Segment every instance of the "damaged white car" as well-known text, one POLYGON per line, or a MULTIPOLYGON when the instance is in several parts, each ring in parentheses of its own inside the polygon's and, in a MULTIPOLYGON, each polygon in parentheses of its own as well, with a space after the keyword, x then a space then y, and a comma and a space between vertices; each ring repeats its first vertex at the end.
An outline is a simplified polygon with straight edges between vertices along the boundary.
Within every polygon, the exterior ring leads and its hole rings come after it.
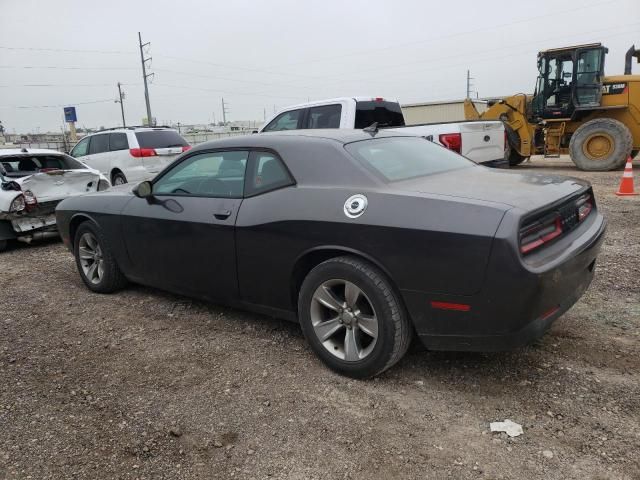
POLYGON ((100 173, 68 155, 53 150, 33 149, 8 149, 0 151, 0 252, 7 248, 8 241, 17 240, 29 243, 34 240, 57 236, 55 208, 58 203, 67 197, 106 189, 110 187, 109 181, 100 173))

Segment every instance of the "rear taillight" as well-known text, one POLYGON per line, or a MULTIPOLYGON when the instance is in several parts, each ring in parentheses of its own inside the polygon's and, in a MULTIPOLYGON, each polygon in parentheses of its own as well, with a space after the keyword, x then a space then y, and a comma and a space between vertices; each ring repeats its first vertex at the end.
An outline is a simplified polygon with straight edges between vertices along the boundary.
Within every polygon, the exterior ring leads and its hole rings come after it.
POLYGON ((36 198, 32 191, 28 190, 27 190, 23 192, 26 208, 28 211, 33 209, 37 207, 38 203, 36 198))
POLYGON ((461 153, 462 147, 462 141, 460 133, 450 133, 448 134, 443 134, 439 135, 439 140, 442 145, 449 149, 458 153, 461 153))
POLYGON ((185 152, 191 149, 192 148, 191 145, 186 145, 182 147, 182 152, 185 152))
POLYGON ((147 157, 157 156, 155 149, 149 148, 133 148, 129 150, 131 155, 136 158, 147 157))
POLYGON ((559 214, 555 213, 526 226, 520 232, 520 250, 522 254, 526 254, 536 249, 560 236, 563 232, 562 227, 562 220, 559 214))
POLYGON ((587 194, 579 199, 576 204, 577 206, 578 221, 581 222, 586 219, 593 209, 593 200, 591 194, 587 194))

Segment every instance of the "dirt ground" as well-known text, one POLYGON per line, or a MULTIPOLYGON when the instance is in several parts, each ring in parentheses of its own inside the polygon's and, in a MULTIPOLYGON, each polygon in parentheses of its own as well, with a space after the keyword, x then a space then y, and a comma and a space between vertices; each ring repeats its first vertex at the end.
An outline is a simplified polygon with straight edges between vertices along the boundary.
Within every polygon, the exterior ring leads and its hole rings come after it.
POLYGON ((639 479, 640 467, 640 199, 614 196, 622 172, 588 174, 575 170, 569 162, 534 160, 523 169, 575 175, 593 181, 599 205, 609 221, 609 229, 592 288, 536 345, 509 353, 489 354, 429 353, 416 345, 397 366, 373 381, 354 381, 330 372, 309 352, 298 325, 187 299, 136 285, 114 295, 91 294, 80 281, 72 257, 59 241, 16 247, 0 255, 0 479, 103 478, 400 479, 639 479), (524 434, 514 439, 489 431, 489 422, 510 419, 523 425, 524 434))

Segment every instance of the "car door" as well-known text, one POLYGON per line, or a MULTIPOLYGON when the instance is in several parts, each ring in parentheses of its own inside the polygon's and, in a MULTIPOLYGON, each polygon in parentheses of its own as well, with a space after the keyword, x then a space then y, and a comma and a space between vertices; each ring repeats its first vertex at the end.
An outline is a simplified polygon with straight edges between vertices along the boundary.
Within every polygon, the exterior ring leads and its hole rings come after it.
POLYGON ((109 136, 108 132, 103 134, 97 134, 90 137, 90 142, 87 156, 83 158, 83 161, 93 168, 98 170, 109 179, 110 177, 109 140, 109 136))
POLYGON ((197 152, 187 157, 153 181, 153 197, 145 199, 134 197, 122 212, 122 225, 125 242, 134 275, 143 283, 181 293, 222 301, 234 300, 238 293, 234 229, 237 215, 243 197, 245 172, 249 152, 245 150, 197 152))

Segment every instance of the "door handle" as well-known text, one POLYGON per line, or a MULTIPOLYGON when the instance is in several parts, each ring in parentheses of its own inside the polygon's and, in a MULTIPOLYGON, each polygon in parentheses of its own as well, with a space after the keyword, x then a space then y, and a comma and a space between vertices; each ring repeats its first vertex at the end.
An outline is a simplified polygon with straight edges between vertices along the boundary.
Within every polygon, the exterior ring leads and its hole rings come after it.
POLYGON ((228 218, 231 214, 232 213, 231 210, 222 210, 214 214, 214 217, 219 220, 224 220, 228 218))

